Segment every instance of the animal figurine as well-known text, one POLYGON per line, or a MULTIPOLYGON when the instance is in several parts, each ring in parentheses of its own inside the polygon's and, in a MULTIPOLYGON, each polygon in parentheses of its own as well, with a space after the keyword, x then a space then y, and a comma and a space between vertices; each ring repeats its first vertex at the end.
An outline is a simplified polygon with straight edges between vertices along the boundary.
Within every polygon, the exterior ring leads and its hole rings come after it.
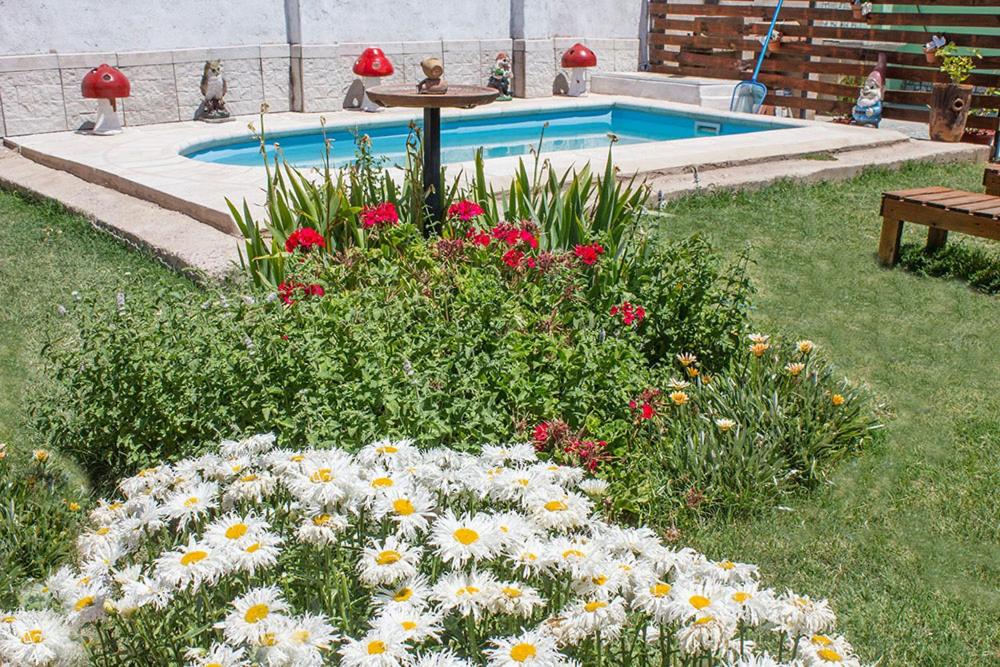
POLYGON ((509 101, 512 99, 511 92, 511 88, 513 76, 511 60, 506 52, 500 52, 497 56, 493 69, 491 71, 487 86, 498 90, 500 94, 497 98, 498 101, 509 101))
POLYGON ((882 118, 883 79, 881 73, 876 70, 869 75, 862 87, 860 95, 853 109, 852 115, 855 125, 878 127, 882 118))
POLYGON ((427 57, 421 63, 421 68, 426 77, 417 84, 417 92, 420 94, 445 94, 449 88, 443 77, 444 67, 440 59, 435 57, 427 57))
POLYGON ((205 63, 200 86, 200 90, 204 99, 196 115, 196 119, 208 122, 220 122, 230 119, 230 113, 225 107, 224 97, 229 89, 223 73, 223 67, 220 60, 210 60, 205 63))

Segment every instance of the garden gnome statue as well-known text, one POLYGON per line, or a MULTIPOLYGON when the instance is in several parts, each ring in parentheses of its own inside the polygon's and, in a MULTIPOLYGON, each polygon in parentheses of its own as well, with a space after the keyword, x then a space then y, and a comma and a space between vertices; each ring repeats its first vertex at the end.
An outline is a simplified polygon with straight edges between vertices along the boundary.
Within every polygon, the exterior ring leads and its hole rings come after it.
POLYGON ((882 118, 883 79, 881 73, 876 70, 869 75, 862 87, 860 95, 854 108, 852 114, 855 125, 878 127, 882 118))
POLYGON ((487 84, 488 87, 498 90, 500 94, 497 98, 498 101, 509 101, 512 99, 511 94, 511 88, 513 75, 511 62, 510 58, 506 52, 500 52, 497 56, 487 84))
POLYGON ((208 122, 223 122, 231 119, 230 113, 225 107, 224 98, 228 89, 227 83, 223 74, 223 68, 220 60, 210 60, 205 63, 200 86, 200 90, 204 99, 196 114, 196 119, 208 122))
POLYGON ((439 58, 433 57, 427 57, 421 63, 421 67, 425 76, 423 80, 418 83, 417 88, 417 92, 421 94, 445 94, 449 88, 443 78, 443 64, 439 58))

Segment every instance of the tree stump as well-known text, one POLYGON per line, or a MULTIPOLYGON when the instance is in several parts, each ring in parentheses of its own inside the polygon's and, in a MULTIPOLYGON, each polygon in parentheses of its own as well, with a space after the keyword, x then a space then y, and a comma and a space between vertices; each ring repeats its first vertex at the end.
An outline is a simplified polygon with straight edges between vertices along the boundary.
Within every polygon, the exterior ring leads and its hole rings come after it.
POLYGON ((935 141, 954 142, 960 141, 964 133, 971 104, 972 86, 957 84, 934 84, 930 114, 929 130, 930 138, 935 141))

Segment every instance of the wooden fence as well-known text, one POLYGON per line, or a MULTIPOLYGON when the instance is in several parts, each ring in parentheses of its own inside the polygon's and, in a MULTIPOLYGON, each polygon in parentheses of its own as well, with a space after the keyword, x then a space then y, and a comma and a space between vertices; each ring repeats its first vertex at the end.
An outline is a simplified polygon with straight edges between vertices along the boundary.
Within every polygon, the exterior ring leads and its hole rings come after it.
MULTIPOLYGON (((1000 49, 1000 0, 945 0, 904 5, 894 4, 891 13, 882 13, 878 4, 867 16, 860 15, 860 7, 848 2, 811 2, 791 0, 785 2, 777 27, 784 37, 767 56, 758 79, 770 89, 766 104, 832 115, 849 115, 863 80, 878 64, 880 55, 884 55, 887 86, 883 115, 888 118, 926 122, 932 84, 949 80, 937 67, 928 64, 921 47, 936 34, 959 46, 989 51, 1000 49)), ((775 7, 775 1, 723 0, 724 4, 655 1, 649 2, 649 61, 652 72, 729 79, 749 79, 775 7)), ((967 83, 976 86, 968 128, 994 129, 999 121, 993 115, 1000 106, 1000 95, 985 89, 1000 87, 1000 55, 984 55, 967 83)))

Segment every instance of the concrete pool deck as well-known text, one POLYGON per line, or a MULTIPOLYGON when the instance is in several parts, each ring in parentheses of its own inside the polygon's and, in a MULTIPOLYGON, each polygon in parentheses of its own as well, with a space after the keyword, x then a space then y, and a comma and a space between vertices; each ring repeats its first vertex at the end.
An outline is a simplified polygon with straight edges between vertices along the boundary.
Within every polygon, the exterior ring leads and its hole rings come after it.
MULTIPOLYGON (((223 125, 190 121, 128 128, 120 135, 105 137, 63 132, 12 137, 4 141, 9 148, 36 162, 184 214, 232 235, 239 234, 229 216, 226 197, 238 204, 246 200, 255 216, 263 213, 265 174, 263 167, 233 166, 197 161, 181 154, 194 147, 229 140, 250 138, 249 122, 260 129, 258 116, 243 116, 223 125)), ((749 133, 615 146, 614 157, 620 176, 643 175, 656 179, 689 172, 788 160, 814 154, 832 154, 901 146, 911 140, 898 132, 807 121, 756 116, 757 121, 779 123, 790 127, 749 133)), ((446 110, 443 115, 492 116, 530 111, 581 108, 618 104, 679 114, 746 120, 746 116, 697 106, 633 97, 594 94, 583 98, 560 97, 499 103, 471 110, 446 110)), ((417 118, 420 110, 389 109, 380 114, 340 111, 328 114, 308 113, 267 113, 264 122, 268 137, 319 128, 323 120, 331 130, 417 118)), ((607 156, 607 148, 555 152, 542 154, 558 172, 589 162, 602 167, 607 156)), ((517 156, 486 160, 485 174, 498 191, 506 188, 518 162, 517 156)), ((472 162, 446 165, 449 174, 471 173, 472 162)))

